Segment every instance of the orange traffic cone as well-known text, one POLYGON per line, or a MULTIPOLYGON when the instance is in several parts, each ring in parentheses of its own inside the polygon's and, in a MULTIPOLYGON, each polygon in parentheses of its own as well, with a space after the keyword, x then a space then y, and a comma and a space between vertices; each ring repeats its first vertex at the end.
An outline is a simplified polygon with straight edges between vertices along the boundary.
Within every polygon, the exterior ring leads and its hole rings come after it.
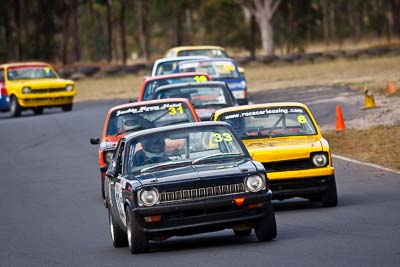
POLYGON ((336 130, 338 130, 336 131, 343 130, 345 129, 345 125, 341 109, 341 107, 342 106, 338 105, 336 107, 336 130))
POLYGON ((386 95, 389 95, 395 93, 397 90, 395 86, 389 81, 387 83, 387 90, 386 95))

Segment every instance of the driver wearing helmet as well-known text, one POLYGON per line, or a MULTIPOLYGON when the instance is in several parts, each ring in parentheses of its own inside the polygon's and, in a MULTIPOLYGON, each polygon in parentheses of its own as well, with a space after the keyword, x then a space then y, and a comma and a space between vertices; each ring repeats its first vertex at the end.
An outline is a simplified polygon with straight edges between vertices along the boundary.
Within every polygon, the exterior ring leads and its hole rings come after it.
POLYGON ((127 132, 128 131, 138 128, 140 125, 140 118, 138 117, 123 117, 122 119, 122 123, 120 128, 119 129, 119 133, 127 132))
POLYGON ((164 162, 169 160, 166 153, 165 154, 165 149, 166 145, 164 139, 160 138, 149 138, 147 139, 142 141, 142 150, 140 150, 135 154, 135 158, 136 166, 146 165, 147 164, 164 162))

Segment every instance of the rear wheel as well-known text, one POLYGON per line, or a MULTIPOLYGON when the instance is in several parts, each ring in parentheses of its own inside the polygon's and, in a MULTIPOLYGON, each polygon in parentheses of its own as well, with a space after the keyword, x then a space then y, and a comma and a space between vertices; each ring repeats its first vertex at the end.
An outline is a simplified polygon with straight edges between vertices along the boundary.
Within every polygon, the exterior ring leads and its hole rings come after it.
POLYGON ((67 104, 62 106, 62 110, 65 112, 71 111, 73 107, 73 104, 71 103, 69 104, 67 104))
POLYGON ((127 245, 127 238, 126 234, 114 220, 111 209, 113 209, 109 206, 107 210, 108 210, 109 224, 112 241, 114 247, 123 247, 127 245))
POLYGON ((127 233, 128 243, 129 249, 132 254, 139 253, 147 252, 149 248, 149 242, 147 237, 143 231, 141 230, 135 217, 129 209, 126 210, 126 221, 127 233))
POLYGON ((22 107, 20 105, 16 96, 11 96, 10 103, 10 108, 11 116, 14 117, 19 117, 21 115, 22 107))
POLYGON ((33 109, 33 111, 35 115, 39 115, 43 113, 43 107, 37 107, 33 109))
POLYGON ((329 182, 328 189, 324 192, 321 195, 322 205, 325 207, 332 207, 337 206, 338 200, 337 195, 337 191, 335 177, 336 176, 332 175, 329 180, 329 182))
POLYGON ((258 240, 261 241, 269 241, 273 239, 277 236, 277 230, 275 216, 274 211, 272 205, 272 203, 268 203, 268 207, 265 213, 265 215, 256 225, 254 229, 258 240))

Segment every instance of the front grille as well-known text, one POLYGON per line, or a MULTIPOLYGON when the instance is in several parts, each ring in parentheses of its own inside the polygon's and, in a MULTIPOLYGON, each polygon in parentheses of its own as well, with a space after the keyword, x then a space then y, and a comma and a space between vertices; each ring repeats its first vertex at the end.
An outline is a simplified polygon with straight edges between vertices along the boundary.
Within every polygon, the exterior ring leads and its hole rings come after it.
POLYGON ((160 203, 172 202, 175 201, 190 200, 207 197, 220 196, 240 193, 244 193, 245 191, 244 183, 240 183, 238 184, 233 184, 217 186, 200 188, 196 189, 190 189, 177 191, 165 192, 160 192, 160 203))
POLYGON ((38 89, 34 89, 29 93, 34 94, 51 93, 64 92, 66 92, 66 88, 64 87, 60 88, 48 88, 38 89))
POLYGON ((305 169, 316 168, 316 167, 312 162, 310 158, 305 158, 303 159, 299 159, 282 161, 270 162, 263 163, 264 166, 267 172, 290 171, 293 170, 300 170, 305 169))

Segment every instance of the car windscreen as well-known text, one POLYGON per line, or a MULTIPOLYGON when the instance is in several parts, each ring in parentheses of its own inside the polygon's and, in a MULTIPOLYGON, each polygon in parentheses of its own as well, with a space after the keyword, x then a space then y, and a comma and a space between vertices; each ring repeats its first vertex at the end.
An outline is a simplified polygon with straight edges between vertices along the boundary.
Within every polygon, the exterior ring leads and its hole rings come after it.
POLYGON ((193 61, 181 62, 179 65, 179 72, 204 72, 210 75, 214 81, 215 80, 240 79, 240 74, 235 64, 231 61, 217 60, 219 61, 208 61, 198 62, 193 61))
POLYGON ((191 110, 184 102, 172 102, 170 103, 161 103, 157 104, 128 107, 116 110, 111 113, 109 119, 106 132, 106 136, 116 135, 119 133, 132 132, 157 127, 181 123, 195 122, 195 119, 191 110))
POLYGON ((53 78, 57 78, 57 76, 53 70, 49 67, 45 65, 28 65, 24 66, 20 66, 10 67, 7 70, 7 76, 8 80, 12 80, 33 79, 53 78))
POLYGON ((247 155, 237 139, 228 127, 220 126, 206 126, 204 127, 194 127, 183 129, 177 129, 140 137, 132 141, 129 146, 129 154, 126 168, 128 172, 146 171, 151 172, 162 169, 180 167, 187 165, 208 164, 224 161, 233 161, 242 160, 247 155))
POLYGON ((168 88, 157 90, 154 94, 154 99, 160 99, 182 97, 188 99, 195 108, 207 108, 215 106, 220 108, 233 106, 234 104, 229 96, 225 90, 217 85, 209 85, 203 84, 205 85, 192 87, 190 85, 186 87, 168 88))
POLYGON ((218 49, 194 49, 192 50, 183 50, 178 52, 178 56, 206 56, 214 58, 228 58, 228 56, 226 52, 222 50, 218 49))
POLYGON ((244 110, 240 110, 223 114, 218 117, 218 121, 225 121, 232 125, 238 135, 243 139, 250 139, 254 138, 292 136, 313 135, 317 134, 317 131, 312 120, 306 110, 300 107, 273 107, 269 108, 261 108, 244 110))
POLYGON ((172 61, 162 62, 158 64, 157 65, 155 72, 155 76, 160 75, 175 73, 176 72, 177 64, 180 60, 175 60, 177 61, 172 61))
POLYGON ((178 83, 199 82, 203 82, 208 81, 208 77, 205 75, 190 75, 186 76, 178 77, 165 78, 153 80, 146 82, 146 83, 143 94, 143 100, 148 100, 152 99, 152 95, 157 88, 161 86, 166 85, 178 83))

